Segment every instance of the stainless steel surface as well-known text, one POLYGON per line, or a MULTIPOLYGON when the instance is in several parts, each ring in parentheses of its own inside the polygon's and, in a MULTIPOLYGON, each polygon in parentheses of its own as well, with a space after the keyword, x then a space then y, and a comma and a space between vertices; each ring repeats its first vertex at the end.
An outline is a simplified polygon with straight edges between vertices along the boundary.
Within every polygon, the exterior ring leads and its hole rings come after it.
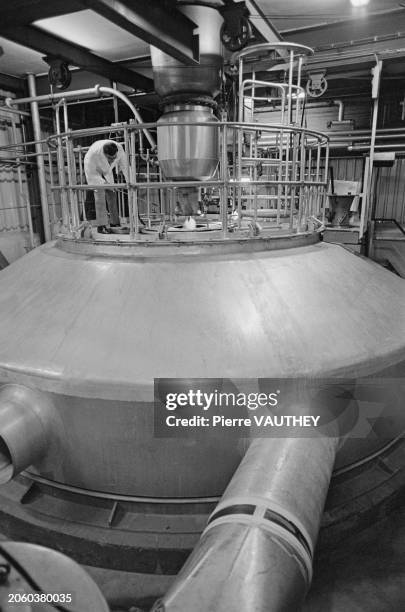
POLYGON ((274 612, 294 612, 299 610, 303 600, 302 593, 306 591, 306 582, 304 577, 296 568, 293 549, 284 543, 278 542, 272 534, 253 526, 231 524, 226 526, 216 527, 207 532, 201 545, 179 574, 174 584, 163 598, 164 607, 157 603, 151 612, 183 612, 187 610, 194 610, 200 612, 228 612, 232 611, 249 612, 269 611, 274 612), (209 563, 214 557, 216 562, 209 563))
MULTIPOLYGON (((49 393, 61 424, 57 445, 34 467, 52 480, 93 490, 132 495, 164 497, 221 495, 244 451, 236 440, 224 440, 220 433, 204 440, 192 442, 155 438, 153 432, 153 377, 296 377, 338 375, 354 377, 374 373, 405 358, 405 287, 403 281, 372 262, 356 257, 342 248, 322 243, 277 251, 266 251, 267 240, 248 242, 256 249, 230 251, 190 244, 136 246, 130 245, 113 257, 100 254, 89 245, 83 253, 70 253, 49 242, 0 272, 0 381, 22 384, 49 393), (19 295, 17 307, 13 296, 19 295)), ((397 424, 392 423, 392 438, 396 435, 397 424)))
MULTIPOLYGON (((184 179, 207 180, 213 176, 218 162, 218 132, 215 128, 198 125, 176 125, 177 123, 186 122, 193 123, 215 121, 211 108, 204 106, 183 104, 165 107, 160 122, 169 122, 171 126, 158 126, 158 157, 163 174, 166 179, 180 180, 184 179)), ((163 98, 168 96, 213 97, 220 92, 222 61, 220 35, 222 17, 216 9, 206 6, 192 5, 183 6, 181 10, 198 24, 198 29, 200 52, 200 65, 191 67, 186 66, 154 47, 151 47, 154 80, 156 92, 163 98)))
POLYGON ((189 67, 185 66, 171 57, 151 46, 155 88, 157 93, 163 98, 168 95, 184 93, 198 95, 209 95, 213 97, 219 93, 221 81, 220 77, 221 73, 222 60, 220 54, 215 53, 207 54, 201 57, 199 66, 189 67))
POLYGON ((55 446, 51 439, 53 433, 56 440, 55 420, 49 398, 38 392, 20 385, 3 385, 0 389, 0 483, 3 484, 8 481, 30 465, 40 461, 51 446, 55 451, 55 446))
POLYGON ((203 94, 213 96, 219 93, 221 82, 222 52, 219 32, 223 21, 221 16, 216 9, 206 6, 191 5, 181 7, 182 12, 198 24, 197 33, 199 37, 200 65, 191 67, 187 66, 153 46, 151 48, 154 82, 156 92, 162 97, 173 94, 184 93, 203 94))
POLYGON ((214 513, 215 514, 230 506, 249 503, 274 510, 297 526, 305 537, 313 554, 339 441, 338 423, 337 422, 327 431, 313 429, 313 436, 309 438, 296 437, 280 438, 259 438, 253 441, 240 465, 235 473, 214 513))
POLYGON ((329 430, 329 438, 314 431, 314 437, 310 439, 288 438, 276 439, 262 438, 253 441, 214 512, 195 549, 162 601, 165 612, 180 612, 186 610, 203 610, 207 612, 224 612, 229 610, 275 612, 299 610, 310 584, 312 573, 312 558, 334 463, 339 433, 337 425, 329 430))
POLYGON ((211 109, 207 106, 193 105, 173 105, 167 108, 157 124, 158 154, 161 169, 166 179, 187 180, 210 180, 214 174, 219 161, 218 129, 212 126, 192 125, 196 123, 213 122, 215 118, 211 109), (163 122, 170 125, 158 125, 163 122))

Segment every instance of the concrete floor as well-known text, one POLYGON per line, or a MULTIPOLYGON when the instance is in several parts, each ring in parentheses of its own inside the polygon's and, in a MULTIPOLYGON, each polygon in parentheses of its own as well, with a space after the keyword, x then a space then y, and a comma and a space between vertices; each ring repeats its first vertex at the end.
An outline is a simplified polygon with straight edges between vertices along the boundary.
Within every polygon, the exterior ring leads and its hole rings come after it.
POLYGON ((405 609, 405 507, 394 512, 386 519, 362 532, 352 540, 344 542, 330 556, 319 561, 317 566, 313 583, 304 608, 304 612, 399 612, 405 609))

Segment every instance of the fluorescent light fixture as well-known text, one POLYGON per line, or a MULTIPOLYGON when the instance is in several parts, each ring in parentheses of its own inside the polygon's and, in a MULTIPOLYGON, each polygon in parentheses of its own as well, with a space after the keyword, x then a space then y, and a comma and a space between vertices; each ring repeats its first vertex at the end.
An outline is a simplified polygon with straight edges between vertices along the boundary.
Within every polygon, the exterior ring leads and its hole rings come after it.
POLYGON ((357 7, 366 6, 369 2, 369 0, 351 0, 351 2, 352 6, 357 7))

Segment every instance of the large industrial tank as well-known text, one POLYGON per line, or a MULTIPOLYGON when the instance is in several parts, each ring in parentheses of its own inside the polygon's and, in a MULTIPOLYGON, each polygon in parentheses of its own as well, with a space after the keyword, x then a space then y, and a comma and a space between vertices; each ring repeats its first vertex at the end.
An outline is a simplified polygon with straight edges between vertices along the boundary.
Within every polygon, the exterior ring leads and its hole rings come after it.
MULTIPOLYGON (((272 157, 265 158, 252 146, 244 162, 242 125, 217 122, 218 127, 204 126, 205 150, 221 142, 219 179, 209 179, 220 194, 220 216, 212 233, 206 218, 205 235, 164 231, 173 221, 170 206, 162 212, 159 228, 148 227, 155 235, 136 233, 133 222, 126 240, 116 237, 85 238, 78 227, 71 227, 55 241, 41 246, 0 272, 0 479, 2 483, 0 513, 4 531, 11 537, 49 544, 88 565, 154 577, 152 594, 160 596, 189 555, 242 458, 248 462, 256 448, 245 435, 224 436, 220 429, 203 436, 161 437, 155 429, 154 379, 212 379, 230 384, 242 379, 259 388, 262 379, 344 378, 354 387, 357 416, 373 401, 364 394, 363 377, 377 379, 385 413, 359 438, 349 437, 329 449, 322 495, 326 495, 333 463, 336 467, 324 515, 321 543, 340 539, 395 503, 403 486, 404 447, 399 434, 404 425, 395 381, 402 375, 405 358, 405 287, 402 280, 376 264, 335 245, 323 243, 315 226, 326 181, 321 176, 320 138, 298 126, 280 126, 282 136, 272 157), (257 221, 259 196, 253 185, 260 183, 252 163, 272 166, 266 205, 270 224, 262 231, 257 221), (242 144, 228 167, 228 135, 234 130, 242 144), (236 221, 228 218, 228 194, 237 202, 236 221), (248 213, 247 201, 254 209, 249 223, 241 217, 248 213), (300 141, 300 156, 290 146, 300 141), (248 188, 242 178, 252 179, 248 188)), ((199 191, 202 180, 215 170, 216 158, 207 172, 205 156, 199 162, 197 148, 190 171, 182 137, 178 139, 174 158, 161 157, 158 162, 179 161, 169 179, 189 178, 187 187, 199 191)), ((188 119, 191 134, 197 134, 202 111, 197 103, 188 119)), ((308 476, 303 460, 293 474, 296 483, 308 476)), ((72 152, 83 132, 64 135, 72 152)), ((245 131, 255 144, 254 132, 272 129, 249 124, 245 131)), ((149 183, 150 190, 174 189, 172 182, 149 183)), ((292 89, 282 93, 291 115, 292 89)), ((263 451, 271 456, 275 448, 270 437, 263 451)), ((256 575, 268 584, 267 575, 259 570, 256 575)), ((323 471, 322 456, 313 465, 323 471)), ((321 519, 324 498, 316 506, 321 519)), ((267 474, 267 469, 255 469, 255 475, 267 474)), ((317 446, 308 438, 308 452, 317 446)), ((81 187, 69 183, 70 192, 81 187)), ((273 456, 271 468, 279 466, 273 456)), ((284 478, 280 467, 278 483, 284 478)))
MULTIPOLYGON (((110 513, 115 501, 130 504, 133 513, 137 503, 149 504, 147 514, 161 514, 173 500, 170 512, 206 513, 199 503, 212 503, 222 492, 247 447, 238 440, 215 435, 196 440, 161 439, 154 436, 153 411, 153 378, 246 378, 334 376, 356 377, 377 374, 405 358, 404 281, 376 265, 337 246, 298 236, 277 249, 277 241, 254 240, 243 243, 112 246, 60 239, 34 250, 1 272, 0 310, 1 314, 0 343, 0 423, 3 482, 15 471, 30 467, 24 478, 2 488, 2 496, 21 496, 24 487, 44 488, 42 495, 31 497, 34 505, 49 495, 76 494, 88 503, 102 503, 110 513), (33 410, 42 425, 42 438, 31 424, 33 410), (19 419, 10 420, 10 405, 19 409, 19 419)), ((381 439, 352 440, 338 453, 338 468, 373 454, 396 436, 400 427, 399 415, 385 426, 381 439)), ((159 549, 168 536, 157 522, 151 547, 159 549)), ((18 511, 30 522, 30 494, 18 511)), ((62 539, 59 544, 75 555, 74 543, 62 539)), ((9 516, 7 521, 14 536, 21 528, 9 516)), ((42 508, 42 529, 49 531, 49 518, 42 508)), ((202 524, 198 522, 193 534, 186 537, 186 549, 202 524)), ((134 531, 126 541, 135 544, 139 534, 134 531)), ((56 545, 66 527, 54 534, 56 545)), ((169 539, 176 548, 176 536, 170 531, 169 539)), ((29 526, 24 536, 36 538, 29 526)), ((57 506, 57 515, 65 512, 63 504, 57 506)), ((124 557, 115 564, 128 567, 124 557)), ((84 556, 91 562, 91 546, 84 556)), ((2 504, 3 519, 9 504, 2 504)), ((115 538, 114 530, 108 530, 108 537, 115 538)))

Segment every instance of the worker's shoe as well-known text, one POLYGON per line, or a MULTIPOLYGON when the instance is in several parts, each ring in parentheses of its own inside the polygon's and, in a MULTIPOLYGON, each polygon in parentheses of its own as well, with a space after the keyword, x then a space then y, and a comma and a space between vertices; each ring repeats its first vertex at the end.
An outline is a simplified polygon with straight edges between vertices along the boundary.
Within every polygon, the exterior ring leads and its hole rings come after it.
POLYGON ((113 232, 111 228, 106 226, 107 225, 101 225, 97 227, 97 232, 100 234, 112 234, 113 232))

